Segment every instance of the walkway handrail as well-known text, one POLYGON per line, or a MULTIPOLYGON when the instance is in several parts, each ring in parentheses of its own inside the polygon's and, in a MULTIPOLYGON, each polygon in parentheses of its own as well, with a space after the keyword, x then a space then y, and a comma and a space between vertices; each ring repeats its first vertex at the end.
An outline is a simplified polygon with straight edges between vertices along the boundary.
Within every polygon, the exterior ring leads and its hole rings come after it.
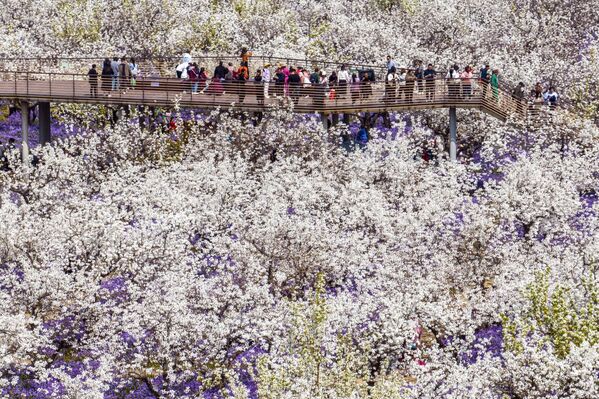
MULTIPOLYGON (((249 58, 250 69, 254 71, 268 63, 273 69, 279 64, 290 66, 301 66, 311 70, 315 67, 325 68, 329 73, 332 66, 337 72, 343 64, 350 70, 374 70, 377 80, 386 79, 387 69, 383 64, 371 64, 356 62, 344 62, 321 60, 261 55, 254 55, 249 58)), ((24 61, 42 63, 38 68, 24 68, 30 71, 46 70, 42 67, 63 62, 71 63, 81 61, 86 62, 78 67, 82 72, 90 67, 94 62, 100 70, 103 60, 107 58, 112 61, 113 57, 23 57, 25 58, 0 58, 0 68, 7 63, 16 63, 24 61)), ((240 55, 207 55, 197 54, 192 56, 192 60, 200 63, 200 66, 206 67, 208 73, 212 73, 214 67, 221 61, 225 63, 232 62, 235 68, 239 67, 240 55), (211 61, 212 65, 202 65, 202 61, 211 61)), ((181 56, 147 56, 145 57, 134 57, 141 68, 142 73, 147 71, 147 63, 153 64, 159 72, 161 65, 154 65, 155 62, 168 63, 172 74, 174 77, 174 67, 181 62, 181 56)), ((397 74, 402 69, 415 71, 414 66, 396 66, 397 74)), ((435 72, 437 77, 445 77, 447 73, 446 68, 435 72)), ((474 73, 475 77, 480 77, 479 73, 474 73)), ((500 81, 500 86, 506 85, 500 81)))
POLYGON ((209 108, 231 108, 248 112, 264 111, 275 104, 294 103, 293 111, 300 113, 343 113, 395 111, 455 107, 479 109, 503 120, 512 115, 526 116, 526 104, 512 98, 511 94, 501 89, 495 89, 475 78, 469 80, 437 78, 432 80, 397 85, 380 82, 344 86, 310 85, 287 85, 270 82, 266 93, 264 83, 230 81, 220 82, 198 83, 197 91, 204 91, 195 95, 195 81, 155 76, 142 77, 134 81, 99 77, 96 84, 83 74, 16 71, 0 71, 0 98, 19 100, 100 104, 123 104, 149 106, 170 106, 177 100, 182 107, 209 108))

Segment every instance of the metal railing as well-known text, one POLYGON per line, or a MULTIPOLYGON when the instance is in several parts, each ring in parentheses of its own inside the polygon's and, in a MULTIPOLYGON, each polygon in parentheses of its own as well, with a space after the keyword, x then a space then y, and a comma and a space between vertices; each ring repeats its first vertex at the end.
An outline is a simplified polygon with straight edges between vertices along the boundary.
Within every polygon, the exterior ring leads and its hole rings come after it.
POLYGON ((0 71, 0 98, 20 100, 100 104, 121 104, 151 106, 172 106, 176 100, 181 107, 235 109, 249 112, 264 111, 274 105, 292 105, 295 113, 345 113, 395 111, 453 107, 479 109, 504 121, 511 115, 518 117, 526 117, 528 108, 525 102, 513 98, 510 93, 501 88, 494 88, 476 78, 468 79, 450 79, 440 78, 401 83, 375 82, 350 83, 343 85, 278 83, 280 82, 222 81, 218 80, 200 81, 154 76, 141 77, 135 80, 105 76, 90 80, 87 75, 79 74, 0 71))

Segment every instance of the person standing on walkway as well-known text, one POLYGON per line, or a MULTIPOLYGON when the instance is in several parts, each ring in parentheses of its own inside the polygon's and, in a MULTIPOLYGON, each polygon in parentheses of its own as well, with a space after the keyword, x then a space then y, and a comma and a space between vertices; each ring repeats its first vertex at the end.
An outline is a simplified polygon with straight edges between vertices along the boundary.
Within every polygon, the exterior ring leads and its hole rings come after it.
POLYGON ((360 97, 360 81, 356 73, 353 73, 351 79, 351 88, 350 86, 352 103, 353 105, 360 97))
POLYGON ((413 99, 414 89, 415 91, 415 85, 417 80, 416 75, 414 70, 408 70, 407 74, 406 75, 406 87, 405 85, 406 101, 409 103, 411 103, 413 99))
POLYGON ((387 57, 387 61, 386 65, 387 69, 387 75, 390 73, 392 68, 396 70, 397 70, 397 67, 395 62, 389 54, 387 57))
POLYGON ((457 64, 452 67, 450 67, 446 77, 447 81, 449 98, 452 100, 456 100, 459 96, 460 88, 460 83, 459 79, 460 77, 459 68, 457 64))
POLYGON ((253 54, 252 52, 248 51, 249 50, 245 47, 242 47, 240 54, 241 60, 241 65, 246 67, 247 68, 249 73, 249 59, 253 54))
POLYGON ((498 100, 499 102, 499 69, 494 69, 491 78, 491 85, 493 92, 493 96, 497 102, 498 100))
POLYGON ((129 80, 131 75, 130 72, 129 66, 126 61, 127 61, 125 57, 121 57, 121 62, 119 65, 119 86, 120 88, 127 87, 127 83, 129 80))
POLYGON ((338 74, 339 94, 342 97, 346 97, 347 93, 348 84, 350 80, 350 75, 345 64, 342 64, 340 70, 338 74))
POLYGON ((473 75, 472 68, 470 65, 466 66, 464 71, 461 73, 460 77, 462 82, 462 86, 463 96, 466 97, 470 97, 472 94, 472 81, 473 75))
POLYGON ((103 66, 101 74, 102 78, 102 90, 106 92, 110 91, 111 89, 112 71, 111 62, 109 58, 106 58, 103 63, 103 66))
POLYGON ((88 76, 89 83, 90 87, 90 96, 94 98, 98 97, 98 73, 96 69, 96 64, 93 64, 87 74, 88 76))
POLYGON ((423 77, 425 81, 425 85, 426 97, 427 101, 434 101, 435 79, 436 72, 433 68, 433 64, 428 64, 427 69, 423 73, 423 77))
POLYGON ((513 91, 512 94, 516 102, 516 107, 518 112, 522 114, 524 114, 525 96, 526 98, 525 85, 523 82, 520 82, 513 91))
POLYGON ((369 98, 372 93, 372 88, 371 83, 368 72, 364 71, 363 70, 362 75, 362 76, 360 80, 360 89, 361 99, 364 100, 369 98))
MULTIPOLYGON (((201 88, 200 93, 202 93, 206 92, 209 88, 209 80, 208 76, 204 67, 200 67, 198 75, 199 87, 201 88)), ((196 70, 197 68, 197 63, 196 65, 196 70)))
POLYGON ((284 64, 281 68, 281 70, 284 76, 284 96, 289 96, 289 78, 290 72, 289 68, 285 65, 284 64))
POLYGON ((407 95, 406 91, 407 85, 407 72, 405 68, 402 68, 397 78, 398 92, 398 96, 396 97, 400 100, 405 100, 407 95))
POLYGON ((554 87, 552 86, 551 86, 548 91, 544 93, 544 102, 549 105, 551 109, 555 108, 558 102, 559 96, 554 87))
POLYGON ((238 68, 236 76, 235 83, 237 87, 237 92, 239 96, 239 105, 243 104, 246 94, 246 82, 249 76, 248 73, 248 68, 243 64, 238 68))
POLYGON ((537 82, 534 89, 535 93, 535 99, 542 99, 544 90, 543 86, 541 82, 537 82))
POLYGON ((118 57, 114 57, 111 63, 112 75, 112 90, 114 91, 119 89, 119 66, 118 57))
POLYGON ((290 96, 294 104, 298 103, 300 95, 301 81, 301 77, 296 69, 292 67, 290 71, 289 80, 289 84, 290 96))
POLYGON ((188 74, 189 80, 191 84, 191 91, 192 95, 197 94, 198 90, 199 72, 195 63, 191 63, 188 68, 188 74))
POLYGON ((482 95, 483 99, 485 99, 487 95, 487 88, 490 82, 491 76, 491 74, 490 65, 485 65, 485 67, 481 68, 480 73, 480 79, 483 91, 482 95))
POLYGON ((270 66, 267 62, 264 66, 261 73, 261 79, 263 86, 263 94, 264 98, 270 98, 269 95, 269 86, 271 79, 270 66))
POLYGON ((225 80, 228 70, 223 64, 223 61, 219 61, 219 65, 215 68, 213 76, 213 78, 216 78, 222 81, 225 80))
POLYGON ((258 68, 254 77, 254 82, 256 97, 257 101, 259 105, 264 105, 264 103, 265 91, 262 86, 264 84, 263 81, 263 75, 261 70, 259 69, 258 68))
POLYGON ((139 67, 135 60, 135 58, 131 58, 130 60, 129 67, 131 77, 131 81, 130 82, 132 87, 135 87, 136 85, 139 73, 139 67))
POLYGON ((395 103, 396 97, 397 84, 397 80, 398 80, 395 67, 391 67, 389 71, 385 80, 385 102, 389 104, 390 103, 395 103))
POLYGON ((414 63, 414 72, 416 79, 416 83, 417 83, 416 87, 419 92, 423 92, 424 91, 423 80, 424 76, 424 72, 422 64, 423 64, 421 60, 415 60, 414 63))

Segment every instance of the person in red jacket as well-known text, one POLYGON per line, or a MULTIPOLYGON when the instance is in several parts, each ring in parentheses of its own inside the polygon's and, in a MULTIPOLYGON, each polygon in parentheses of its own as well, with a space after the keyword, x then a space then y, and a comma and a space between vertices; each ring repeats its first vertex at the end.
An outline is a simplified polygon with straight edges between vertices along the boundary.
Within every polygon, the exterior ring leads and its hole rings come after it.
POLYGON ((189 65, 187 72, 189 80, 191 83, 191 90, 192 94, 197 94, 198 88, 199 73, 197 67, 197 63, 193 63, 189 65))

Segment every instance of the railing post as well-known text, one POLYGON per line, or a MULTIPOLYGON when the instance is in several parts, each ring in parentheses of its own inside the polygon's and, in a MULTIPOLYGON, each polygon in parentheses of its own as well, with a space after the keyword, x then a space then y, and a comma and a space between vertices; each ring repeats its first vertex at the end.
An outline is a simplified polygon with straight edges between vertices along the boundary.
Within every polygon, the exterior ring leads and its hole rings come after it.
POLYGON ((449 107, 450 125, 450 157, 451 161, 457 161, 457 122, 456 107, 449 107))
POLYGON ((75 99, 75 76, 73 73, 72 78, 72 95, 74 101, 75 99))
POLYGON ((26 93, 28 97, 29 95, 29 72, 27 72, 26 75, 26 93))

